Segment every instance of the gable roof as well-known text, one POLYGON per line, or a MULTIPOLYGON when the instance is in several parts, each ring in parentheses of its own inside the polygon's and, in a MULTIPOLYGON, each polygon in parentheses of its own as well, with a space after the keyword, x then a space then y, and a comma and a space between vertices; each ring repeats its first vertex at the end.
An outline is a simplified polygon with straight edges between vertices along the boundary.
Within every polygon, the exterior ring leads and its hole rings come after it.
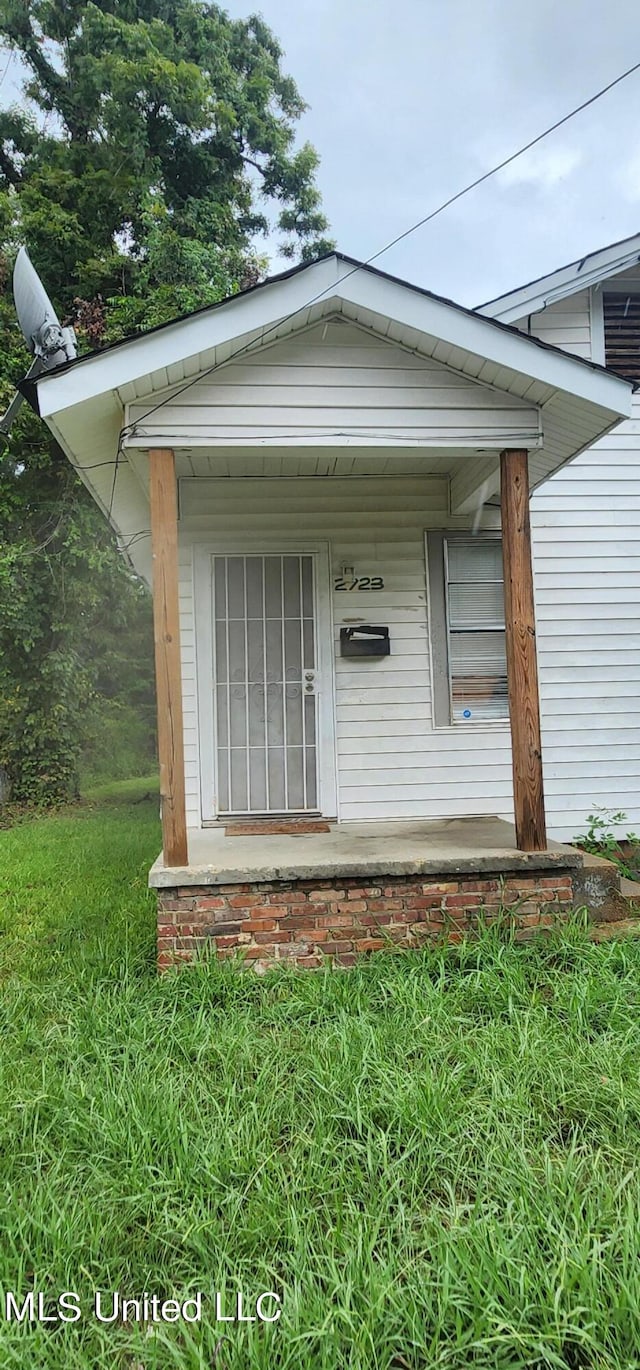
MULTIPOLYGON (((148 574, 149 553, 148 534, 148 499, 138 460, 140 452, 162 445, 188 450, 193 440, 183 433, 180 441, 163 426, 165 403, 213 374, 213 390, 229 363, 287 339, 295 346, 313 325, 338 317, 419 358, 428 358, 464 378, 470 386, 487 387, 529 407, 536 419, 534 439, 528 443, 520 430, 514 446, 529 446, 532 488, 630 414, 633 387, 598 364, 578 358, 490 318, 340 254, 331 254, 135 338, 72 361, 21 385, 123 541, 141 574, 148 574), (136 423, 125 426, 126 406, 136 406, 136 423)), ((426 470, 430 451, 443 448, 451 481, 452 509, 463 514, 494 496, 499 484, 499 453, 505 445, 504 430, 489 421, 457 437, 435 421, 427 440, 407 432, 403 446, 423 450, 426 470)), ((365 451, 375 443, 393 445, 398 436, 389 428, 378 434, 366 419, 354 440, 365 451)), ((218 429, 214 406, 201 443, 229 448, 229 436, 218 429)), ((238 439, 249 447, 282 446, 283 433, 272 436, 250 430, 238 439)), ((335 431, 319 433, 318 443, 337 448, 353 440, 337 421, 335 431)), ((314 437, 304 420, 290 437, 291 445, 303 445, 314 437)))
POLYGON ((640 234, 635 234, 591 253, 552 272, 478 306, 478 312, 504 324, 511 324, 517 320, 573 295, 577 290, 587 288, 640 262, 640 234))
MULTIPOLYGON (((438 312, 438 319, 444 318, 444 310, 451 312, 452 321, 457 321, 459 336, 465 336, 465 320, 470 322, 474 335, 481 336, 477 326, 483 310, 474 310, 342 253, 327 253, 310 263, 302 263, 222 300, 208 305, 93 352, 82 355, 34 378, 25 378, 18 386, 37 413, 44 417, 60 405, 53 402, 53 383, 73 372, 75 377, 91 368, 99 375, 122 376, 123 370, 143 375, 133 358, 139 358, 142 366, 144 344, 159 340, 161 351, 175 341, 179 347, 190 348, 189 333, 195 337, 206 331, 197 325, 212 320, 216 334, 233 336, 235 330, 217 329, 218 316, 239 317, 242 306, 250 303, 256 320, 260 318, 261 304, 265 304, 263 328, 260 333, 260 341, 265 340, 265 328, 270 338, 282 337, 287 323, 291 324, 291 331, 304 325, 301 315, 330 294, 353 299, 355 290, 347 285, 356 275, 398 287, 409 295, 442 307, 438 312), (292 292, 290 312, 280 316, 276 325, 267 306, 267 298, 283 291, 300 276, 307 276, 311 285, 318 276, 316 294, 292 292), (127 357, 124 366, 109 367, 108 358, 127 357)), ((522 334, 503 320, 494 318, 487 308, 486 321, 481 327, 501 331, 506 337, 522 339, 522 334)), ((527 345, 557 356, 566 355, 545 341, 529 336, 527 345)), ((58 388, 56 399, 74 392, 79 399, 85 388, 80 379, 77 385, 58 388)), ((582 359, 580 364, 594 371, 608 374, 598 362, 582 359)), ((153 348, 145 353, 147 357, 155 355, 153 348)), ((497 341, 493 350, 502 351, 497 341)), ((487 339, 493 335, 484 332, 487 339)))

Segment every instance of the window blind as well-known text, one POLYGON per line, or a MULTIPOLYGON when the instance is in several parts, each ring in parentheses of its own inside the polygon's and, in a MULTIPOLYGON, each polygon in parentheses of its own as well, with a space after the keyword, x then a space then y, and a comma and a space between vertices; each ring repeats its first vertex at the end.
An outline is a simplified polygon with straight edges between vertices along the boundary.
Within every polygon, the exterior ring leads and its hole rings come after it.
POLYGON ((504 594, 501 543, 499 539, 480 536, 467 539, 451 538, 445 539, 445 578, 451 718, 454 724, 508 719, 508 708, 504 616, 504 594))

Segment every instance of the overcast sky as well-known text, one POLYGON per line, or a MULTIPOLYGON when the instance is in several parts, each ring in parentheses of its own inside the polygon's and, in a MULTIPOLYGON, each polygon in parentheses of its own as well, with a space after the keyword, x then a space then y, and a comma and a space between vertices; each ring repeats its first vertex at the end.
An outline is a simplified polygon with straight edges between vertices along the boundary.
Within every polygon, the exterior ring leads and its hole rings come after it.
MULTIPOLYGON (((286 64, 310 106, 302 131, 316 146, 321 156, 320 183, 334 238, 344 252, 364 259, 469 181, 515 150, 640 58, 640 7, 637 0, 264 0, 259 8, 286 50, 286 64)), ((541 145, 380 259, 378 266, 465 303, 474 305, 610 242, 640 230, 640 71, 541 145)), ((249 12, 245 0, 230 0, 226 7, 234 17, 249 12)))
MULTIPOLYGON (((263 0, 259 8, 285 48, 286 64, 310 107, 302 122, 301 135, 314 143, 321 157, 319 180, 332 231, 340 250, 363 259, 640 59, 640 7, 637 0, 263 0)), ((381 268, 473 306, 610 242, 640 230, 640 71, 522 158, 380 259, 381 268)), ((252 10, 251 0, 228 0, 226 8, 236 18, 252 10)), ((15 90, 15 61, 2 89, 3 104, 15 90)))

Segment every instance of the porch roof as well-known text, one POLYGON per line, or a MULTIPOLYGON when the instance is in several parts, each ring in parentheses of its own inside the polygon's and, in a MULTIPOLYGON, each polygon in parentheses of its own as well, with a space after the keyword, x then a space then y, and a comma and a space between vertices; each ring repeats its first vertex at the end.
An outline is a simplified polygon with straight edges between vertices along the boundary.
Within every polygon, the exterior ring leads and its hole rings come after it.
MULTIPOLYGON (((511 406, 527 405, 539 419, 540 436, 506 444, 503 433, 483 434, 482 443, 469 435, 463 451, 450 449, 453 507, 464 513, 496 495, 498 484, 498 452, 506 445, 531 448, 530 477, 533 488, 631 413, 632 386, 596 364, 576 358, 505 325, 343 255, 332 254, 191 315, 22 383, 22 387, 111 521, 140 573, 148 574, 148 549, 142 542, 149 529, 148 495, 133 456, 134 447, 181 446, 162 433, 162 407, 167 395, 184 394, 187 406, 191 384, 242 356, 255 353, 329 318, 340 318, 420 358, 428 358, 468 381, 506 396, 511 406), (142 401, 144 418, 125 431, 125 405, 142 401)), ((430 440, 415 440, 428 473, 430 452, 444 451, 436 432, 430 440)), ((345 434, 332 432, 311 440, 336 447, 345 434)), ((397 445, 397 436, 371 433, 370 443, 397 445)), ((287 447, 308 445, 309 434, 297 432, 287 447)), ((254 435, 248 444, 263 448, 275 440, 254 435)), ((358 435, 360 446, 367 447, 366 426, 358 435)))
POLYGON ((149 394, 177 385, 206 369, 227 363, 232 353, 284 337, 338 310, 365 326, 386 323, 380 332, 410 349, 421 344, 425 355, 436 355, 442 363, 512 393, 519 393, 518 378, 536 380, 601 405, 624 418, 628 407, 619 379, 596 362, 575 358, 539 339, 526 336, 514 327, 336 252, 283 273, 235 295, 136 336, 65 363, 54 370, 21 382, 21 389, 44 419, 115 388, 132 387, 125 399, 149 394), (481 364, 476 372, 472 358, 481 364))

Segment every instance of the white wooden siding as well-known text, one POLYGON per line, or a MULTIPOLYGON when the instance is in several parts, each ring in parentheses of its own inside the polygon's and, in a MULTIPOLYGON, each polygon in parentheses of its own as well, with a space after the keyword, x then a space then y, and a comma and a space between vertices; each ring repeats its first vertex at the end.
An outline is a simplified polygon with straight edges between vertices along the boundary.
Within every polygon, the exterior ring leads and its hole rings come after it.
MULTIPOLYGON (((356 566, 358 574, 384 574, 385 590, 374 595, 335 593, 333 606, 336 670, 336 721, 340 815, 341 819, 427 818, 487 813, 512 818, 510 747, 506 726, 432 729, 423 531, 447 525, 446 480, 414 476, 366 479, 204 479, 182 482, 180 543, 182 635, 188 825, 200 824, 192 554, 194 544, 241 536, 321 539, 329 542, 334 575, 343 563, 356 566), (364 617, 390 625, 393 656, 379 661, 356 662, 338 657, 339 626, 344 618, 364 617)), ((594 805, 627 811, 630 826, 640 826, 640 400, 634 417, 565 468, 535 495, 532 503, 546 798, 550 836, 565 841, 584 829, 586 817, 594 805)), ((388 400, 388 386, 397 383, 404 402, 393 409, 417 411, 407 400, 425 363, 384 343, 374 363, 375 342, 349 328, 351 339, 341 351, 332 335, 316 331, 317 356, 303 358, 293 342, 261 366, 261 385, 279 384, 281 366, 295 369, 291 386, 310 400, 310 390, 329 381, 352 391, 348 408, 370 415, 374 394, 388 400)), ((590 317, 588 291, 531 319, 533 334, 584 357, 590 354, 590 317)), ((233 408, 242 403, 242 386, 259 384, 243 372, 233 408)), ((220 375, 226 387, 234 380, 230 368, 220 375)), ((228 449, 228 471, 241 456, 228 449)), ((390 409, 381 405, 376 416, 381 425, 390 409)))
MULTIPOLYGON (((584 829, 586 816, 596 806, 627 812, 629 822, 620 829, 640 826, 640 398, 634 402, 634 416, 550 479, 533 497, 532 512, 544 764, 548 822, 551 836, 568 840, 584 829)), ((601 310, 593 309, 593 337, 590 331, 589 292, 584 290, 530 318, 531 333, 578 355, 598 359, 603 354, 601 310)), ((602 283, 601 290, 640 286, 640 269, 602 283)), ((528 332, 527 319, 518 325, 528 332)))
MULTIPOLYGON (((188 823, 197 828, 200 815, 192 565, 192 546, 220 538, 306 538, 329 542, 333 575, 345 564, 355 566, 358 574, 385 576, 385 590, 371 594, 336 592, 333 597, 339 809, 342 820, 455 816, 473 813, 513 816, 508 728, 490 726, 434 730, 432 721, 423 530, 446 525, 446 481, 437 478, 183 481, 180 531, 181 605, 188 823), (338 657, 339 625, 353 616, 390 624, 392 657, 359 663, 338 657)), ((584 830, 586 817, 595 804, 625 810, 633 827, 640 824, 640 607, 640 473, 636 435, 624 427, 568 467, 533 498, 533 520, 546 798, 550 836, 567 840, 584 830)))
POLYGON ((342 820, 449 816, 511 812, 511 773, 508 728, 503 725, 433 731, 428 640, 424 529, 447 523, 447 483, 445 479, 412 477, 395 479, 229 480, 183 482, 181 490, 180 560, 181 629, 185 725, 188 826, 199 826, 200 819, 192 562, 194 546, 246 536, 248 550, 261 539, 307 539, 329 543, 333 575, 339 575, 342 564, 355 567, 357 575, 383 575, 386 586, 379 592, 334 592, 333 601, 339 812, 342 820), (339 657, 339 626, 353 620, 389 624, 392 656, 383 659, 358 661, 339 657))
POLYGON ((263 347, 257 355, 243 357, 193 385, 187 394, 170 398, 145 422, 149 399, 128 405, 126 423, 139 423, 141 435, 152 425, 154 439, 183 445, 249 443, 348 435, 402 441, 496 447, 509 441, 535 441, 539 432, 539 415, 534 403, 478 383, 435 360, 424 358, 346 322, 334 318, 286 341, 263 347))
POLYGON ((548 305, 544 310, 521 319, 513 325, 521 331, 573 354, 586 359, 591 359, 591 322, 590 291, 587 289, 576 292, 570 299, 548 305))
POLYGON ((623 291, 627 288, 636 291, 640 288, 640 265, 633 268, 629 268, 619 274, 615 275, 600 283, 598 289, 601 291, 623 291))

